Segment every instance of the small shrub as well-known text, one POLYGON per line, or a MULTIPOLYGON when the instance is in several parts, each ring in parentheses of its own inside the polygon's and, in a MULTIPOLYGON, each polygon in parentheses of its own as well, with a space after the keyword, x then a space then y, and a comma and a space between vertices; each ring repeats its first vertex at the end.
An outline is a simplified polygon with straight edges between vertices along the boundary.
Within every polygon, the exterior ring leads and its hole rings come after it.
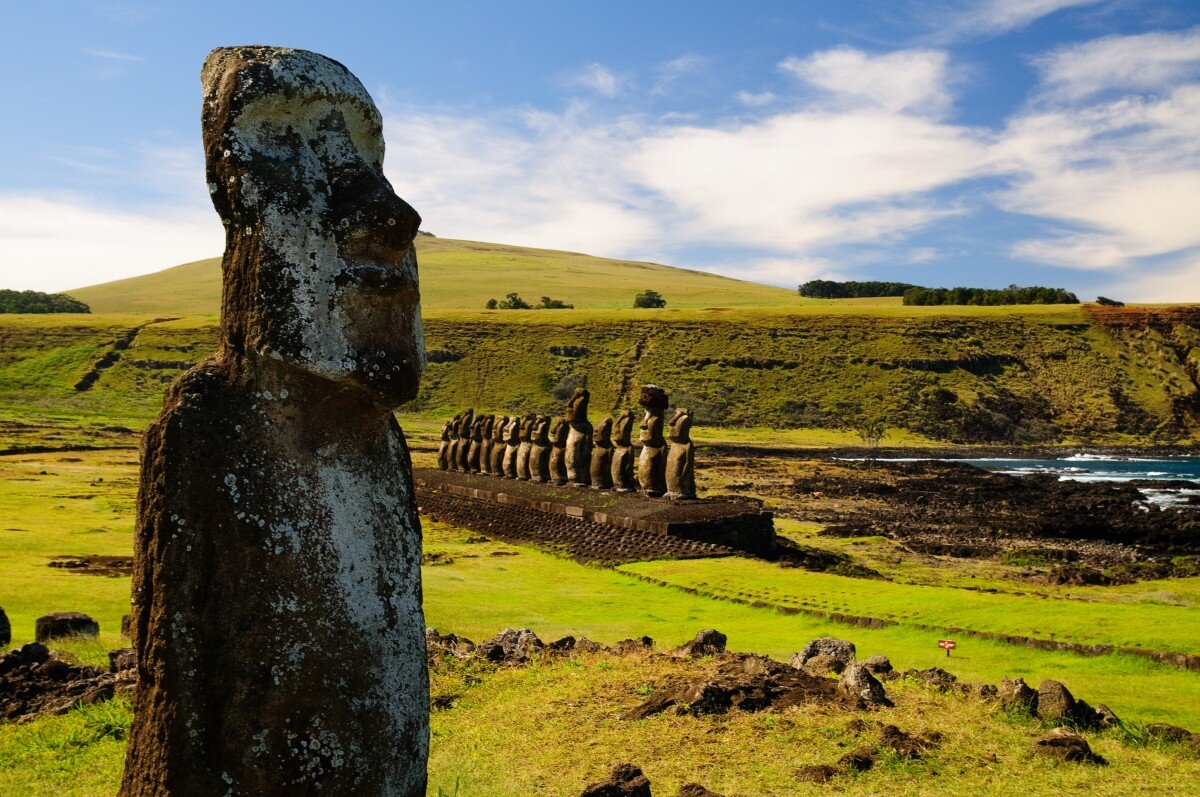
POLYGON ((1116 300, 1103 296, 1098 296, 1095 302, 1099 305, 1113 307, 1124 307, 1125 303, 1122 301, 1116 300))
POLYGON ((633 307, 640 308, 658 309, 665 308, 667 303, 665 298, 659 292, 652 290, 645 290, 638 294, 635 298, 633 307))

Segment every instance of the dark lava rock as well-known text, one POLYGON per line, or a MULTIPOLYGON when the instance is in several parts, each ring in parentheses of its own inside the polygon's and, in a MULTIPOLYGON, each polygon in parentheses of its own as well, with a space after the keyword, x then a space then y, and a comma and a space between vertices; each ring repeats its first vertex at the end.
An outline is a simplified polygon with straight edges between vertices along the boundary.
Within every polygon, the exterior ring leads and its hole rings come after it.
POLYGON ((628 639, 619 641, 612 647, 613 653, 619 655, 626 655, 653 650, 654 644, 653 639, 647 636, 643 636, 635 639, 628 639))
POLYGON ((605 781, 590 785, 582 792, 581 797, 651 797, 650 782, 638 767, 631 764, 621 764, 614 767, 609 776, 605 781))
POLYGON ((723 797, 725 796, 712 791, 697 783, 688 783, 681 786, 679 793, 679 797, 723 797))
POLYGON ((110 670, 111 673, 117 673, 134 670, 136 667, 136 661, 134 649, 130 647, 109 652, 110 670))
POLYGON ((846 668, 838 684, 839 691, 848 696, 857 698, 868 704, 891 706, 891 702, 887 697, 883 686, 864 666, 856 663, 850 663, 846 668))
POLYGON ((835 682, 760 656, 738 654, 723 661, 702 678, 670 684, 645 702, 622 714, 623 720, 642 719, 674 708, 678 714, 722 714, 734 709, 751 712, 798 705, 817 700, 823 700, 863 707, 862 699, 840 693, 835 682))
POLYGON ((727 635, 713 629, 704 629, 697 633, 693 640, 676 649, 677 654, 695 657, 719 654, 726 650, 727 635))
POLYGON ((1038 692, 1030 687, 1023 679, 1019 677, 1015 679, 1002 678, 999 690, 999 696, 1001 703, 1004 707, 1013 709, 1032 714, 1037 708, 1038 692))
POLYGON ((937 667, 924 670, 909 669, 903 672, 901 677, 908 679, 920 680, 940 691, 951 691, 957 687, 957 676, 937 667))
POLYGON ((572 649, 573 653, 581 653, 594 654, 604 649, 601 644, 583 637, 576 641, 572 649))
POLYGON ((76 665, 51 657, 49 651, 44 645, 34 642, 0 657, 0 719, 9 720, 31 718, 47 714, 62 714, 74 707, 110 699, 116 691, 131 691, 136 677, 136 670, 128 669, 115 673, 107 673, 96 667, 76 665))
POLYGON ((487 660, 497 663, 523 663, 529 660, 531 655, 542 650, 546 646, 530 629, 506 629, 492 639, 479 645, 479 651, 487 660))
POLYGON ((844 755, 839 759, 838 764, 845 769, 858 772, 863 772, 869 770, 874 766, 877 760, 876 753, 871 747, 864 746, 856 749, 844 755))
POLYGON ((458 658, 466 658, 475 652, 476 646, 471 640, 452 634, 442 635, 434 629, 426 628, 426 643, 427 655, 431 656, 440 655, 448 655, 458 658))
POLYGON ((846 662, 832 656, 824 654, 819 654, 810 658, 802 664, 799 663, 800 654, 796 654, 788 663, 794 666, 802 667, 810 672, 820 675, 840 675, 846 668, 846 662))
POLYGON ((1095 714, 1098 726, 1102 729, 1107 729, 1120 726, 1122 723, 1112 710, 1106 704, 1098 704, 1095 709, 1095 714))
POLYGON ((575 648, 577 641, 574 636, 569 635, 551 642, 547 646, 548 650, 554 652, 570 652, 575 648))
POLYGON ((1070 720, 1074 718, 1075 700, 1071 693, 1062 683, 1052 680, 1046 680, 1041 683, 1037 690, 1036 715, 1042 719, 1057 721, 1070 720))
POLYGON ((7 646, 11 641, 11 626, 7 616, 2 607, 0 607, 0 647, 7 646))
POLYGON ((1085 739, 1077 733, 1065 727, 1058 727, 1036 740, 1033 745, 1033 752, 1038 755, 1049 756, 1066 762, 1106 764, 1105 760, 1100 756, 1094 753, 1085 739))
POLYGON ((913 760, 922 758, 926 753, 939 747, 942 739, 941 735, 936 732, 924 735, 913 735, 905 732, 893 725, 886 725, 880 731, 880 745, 893 751, 901 757, 913 760))
POLYGON ((856 646, 848 640, 827 637, 812 640, 806 644, 802 650, 789 661, 794 666, 805 666, 809 660, 819 655, 827 655, 845 664, 853 662, 856 657, 856 646))
POLYGON ((886 656, 880 655, 873 655, 864 661, 863 664, 867 670, 876 675, 886 674, 892 672, 893 667, 890 661, 886 656))
POLYGON ((1190 731, 1181 727, 1164 723, 1149 723, 1144 729, 1146 736, 1153 739, 1176 743, 1188 741, 1193 735, 1190 731))
POLYGON ((801 782, 818 783, 827 783, 836 777, 841 774, 841 770, 831 765, 823 764, 813 764, 800 767, 794 773, 796 779, 801 782))
POLYGON ((35 639, 39 642, 44 642, 59 638, 74 636, 99 636, 99 623, 86 614, 74 612, 57 612, 37 618, 35 622, 35 639))
POLYGON ((127 638, 131 638, 131 624, 132 620, 131 615, 126 614, 122 616, 120 624, 120 632, 123 637, 127 638))

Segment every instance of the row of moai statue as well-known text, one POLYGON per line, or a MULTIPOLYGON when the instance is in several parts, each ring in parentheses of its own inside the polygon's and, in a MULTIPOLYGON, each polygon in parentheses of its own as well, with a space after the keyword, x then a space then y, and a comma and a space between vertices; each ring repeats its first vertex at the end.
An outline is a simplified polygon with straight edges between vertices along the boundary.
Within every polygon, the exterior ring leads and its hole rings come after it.
POLYGON ((689 436, 694 413, 684 408, 677 408, 668 421, 665 416, 668 405, 667 393, 656 385, 643 386, 638 403, 646 410, 639 431, 640 450, 636 454, 631 438, 637 415, 631 409, 594 427, 588 419, 589 391, 585 388, 576 388, 567 405, 565 418, 552 419, 549 415, 527 414, 523 416, 477 415, 469 408, 442 426, 437 466, 442 470, 484 474, 506 478, 622 492, 642 491, 646 496, 679 499, 695 499, 695 447, 689 436), (664 437, 664 425, 670 429, 664 437))

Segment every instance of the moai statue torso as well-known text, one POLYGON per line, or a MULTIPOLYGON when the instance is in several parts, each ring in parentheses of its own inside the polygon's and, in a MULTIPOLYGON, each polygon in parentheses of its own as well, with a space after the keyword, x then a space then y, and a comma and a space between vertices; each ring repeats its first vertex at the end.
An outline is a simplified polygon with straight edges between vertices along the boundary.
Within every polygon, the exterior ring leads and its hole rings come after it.
POLYGON ((220 341, 216 354, 187 372, 167 391, 162 412, 144 433, 136 526, 131 625, 139 678, 120 794, 127 797, 346 795, 404 797, 426 795, 429 697, 421 593, 421 533, 408 450, 392 410, 416 396, 424 360, 414 238, 419 215, 394 194, 383 172, 382 118, 364 88, 341 64, 314 53, 270 46, 215 49, 203 67, 203 137, 211 198, 226 227, 220 341))
POLYGON ((444 423, 441 429, 439 446, 437 456, 438 468, 442 470, 448 470, 448 465, 450 453, 452 445, 451 437, 454 421, 450 420, 444 423))
POLYGON ((637 476, 642 492, 651 497, 662 496, 667 490, 665 476, 666 460, 665 439, 663 435, 664 413, 668 403, 667 393, 655 385, 647 385, 642 388, 639 402, 645 409, 645 414, 641 425, 639 439, 641 446, 637 462, 637 476))
POLYGON ((566 445, 565 464, 568 481, 575 486, 584 487, 591 483, 590 472, 593 428, 587 416, 589 400, 589 391, 585 388, 580 387, 575 389, 567 404, 566 417, 569 427, 566 445))
POLYGON ((631 439, 637 416, 633 410, 627 410, 616 418, 614 425, 611 476, 614 489, 618 492, 630 492, 639 489, 635 476, 635 452, 631 439))
POLYGON ((613 422, 611 418, 606 418, 594 432, 590 471, 591 479, 591 485, 593 489, 611 489, 613 485, 612 473, 613 447, 611 437, 613 422))
POLYGON ((531 414, 520 419, 520 442, 518 448, 516 464, 517 478, 521 480, 527 480, 531 479, 530 468, 530 457, 535 420, 535 416, 531 414))
POLYGON ((460 431, 459 443, 456 452, 458 470, 465 473, 470 473, 470 449, 471 439, 474 427, 474 413, 473 409, 464 410, 460 431))
POLYGON ((472 427, 471 438, 468 451, 468 468, 470 473, 479 473, 481 469, 481 456, 483 440, 483 429, 487 419, 483 416, 476 416, 475 420, 472 427))
POLYGON ((458 454, 462 435, 463 416, 460 412, 452 419, 451 423, 449 444, 447 448, 446 469, 450 471, 457 471, 459 458, 458 454))
POLYGON ((508 416, 501 416, 495 419, 492 428, 492 443, 490 453, 490 472, 492 476, 504 477, 504 457, 506 449, 506 433, 509 420, 508 416))
POLYGON ((550 480, 553 484, 561 486, 567 483, 568 477, 565 460, 569 430, 569 426, 565 419, 561 418, 555 420, 549 434, 551 445, 551 451, 549 461, 550 480))
POLYGON ((495 416, 490 414, 485 416, 481 432, 479 463, 480 472, 484 474, 491 474, 491 457, 494 440, 493 436, 494 434, 495 416))
POLYGON ((534 428, 529 463, 531 478, 536 481, 543 483, 547 482, 551 479, 550 469, 551 443, 549 435, 550 424, 551 420, 549 416, 543 415, 537 417, 534 428))
POLYGON ((695 447, 690 437, 690 430, 693 419, 693 412, 684 408, 677 408, 668 423, 669 432, 666 471, 667 497, 673 499, 694 499, 696 495, 694 464, 695 464, 695 447))
POLYGON ((514 479, 518 478, 517 467, 518 450, 520 443, 520 432, 521 416, 512 416, 505 428, 505 450, 502 469, 504 477, 514 479))

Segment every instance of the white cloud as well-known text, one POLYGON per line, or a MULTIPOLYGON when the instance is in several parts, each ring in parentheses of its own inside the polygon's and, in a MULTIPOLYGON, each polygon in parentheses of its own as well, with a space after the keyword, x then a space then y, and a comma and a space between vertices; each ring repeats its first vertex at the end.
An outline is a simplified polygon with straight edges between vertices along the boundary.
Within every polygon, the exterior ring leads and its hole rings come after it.
POLYGON ((1111 36, 1059 49, 1035 61, 1040 69, 1045 90, 1055 100, 1079 100, 1109 90, 1155 91, 1182 81, 1200 78, 1200 27, 1174 32, 1157 32, 1128 36, 1111 36))
POLYGON ((1004 33, 1024 27, 1041 18, 1066 9, 1095 5, 1102 0, 970 0, 965 5, 938 20, 938 25, 944 37, 975 36, 984 36, 1004 33))
POLYGON ((607 98, 614 98, 622 89, 626 80, 601 64, 597 63, 592 63, 576 74, 567 79, 566 84, 569 86, 587 89, 607 98))
POLYGON ((745 105, 751 107, 759 107, 767 105, 775 101, 777 96, 774 93, 767 91, 756 93, 743 90, 736 95, 738 100, 745 105))
POLYGON ((220 254, 223 247, 224 231, 215 213, 179 211, 138 213, 110 210, 79 200, 11 194, 0 194, 0 262, 4 263, 3 288, 60 291, 154 271, 177 264, 220 254))
POLYGON ((938 50, 911 49, 875 55, 845 46, 815 53, 804 59, 792 57, 786 59, 779 65, 782 70, 825 92, 836 102, 851 106, 865 105, 895 112, 904 111, 937 115, 946 110, 952 99, 948 86, 948 55, 938 50))
POLYGON ((98 58, 116 61, 135 62, 145 60, 140 56, 116 51, 100 49, 89 49, 84 52, 98 58))
POLYGON ((702 71, 708 61, 704 57, 694 54, 686 54, 661 63, 655 70, 656 76, 650 94, 663 95, 670 93, 676 83, 687 76, 697 74, 702 71))

